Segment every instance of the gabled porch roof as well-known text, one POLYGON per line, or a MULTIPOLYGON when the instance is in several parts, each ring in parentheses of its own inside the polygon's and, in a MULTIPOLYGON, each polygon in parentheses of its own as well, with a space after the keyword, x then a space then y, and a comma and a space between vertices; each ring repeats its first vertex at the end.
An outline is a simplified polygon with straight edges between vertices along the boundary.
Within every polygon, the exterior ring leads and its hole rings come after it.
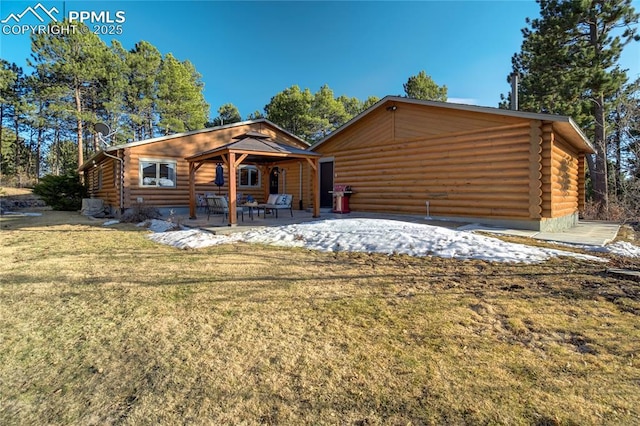
POLYGON ((305 161, 309 164, 315 175, 312 179, 313 190, 313 216, 318 218, 320 201, 319 190, 319 159, 322 154, 269 140, 269 136, 256 132, 250 132, 232 138, 239 139, 217 148, 199 153, 185 158, 189 165, 190 215, 194 219, 196 215, 195 174, 200 167, 207 163, 223 162, 229 168, 229 226, 236 225, 236 208, 237 168, 243 163, 263 165, 279 163, 290 161, 305 161))
POLYGON ((185 159, 189 162, 215 162, 232 152, 242 155, 247 155, 242 159, 246 163, 252 163, 257 164, 272 163, 286 158, 295 159, 320 158, 321 154, 268 140, 262 137, 258 137, 253 131, 251 136, 235 141, 214 149, 196 154, 185 159))

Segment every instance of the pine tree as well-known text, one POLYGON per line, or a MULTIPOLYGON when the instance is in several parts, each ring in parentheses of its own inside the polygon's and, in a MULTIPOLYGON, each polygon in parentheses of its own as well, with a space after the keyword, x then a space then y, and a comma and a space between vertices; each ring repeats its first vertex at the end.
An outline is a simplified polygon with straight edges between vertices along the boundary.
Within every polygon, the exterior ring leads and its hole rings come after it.
POLYGON ((251 113, 247 116, 247 120, 256 120, 262 118, 264 118, 264 115, 262 111, 258 110, 257 110, 252 113, 251 113))
POLYGON ((408 98, 439 101, 446 102, 447 98, 447 88, 445 85, 439 86, 434 82, 430 76, 429 77, 423 69, 415 76, 409 77, 407 82, 403 85, 405 93, 408 98))
POLYGON ((0 58, 0 183, 2 180, 3 174, 6 174, 9 166, 9 147, 11 143, 8 139, 5 142, 6 133, 4 132, 5 120, 10 117, 8 112, 10 108, 10 104, 13 92, 13 87, 17 78, 17 73, 14 71, 16 66, 0 58))
MULTIPOLYGON (((75 115, 77 145, 78 149, 78 167, 84 162, 84 125, 88 117, 86 107, 87 103, 93 100, 99 82, 105 78, 105 66, 112 60, 109 50, 97 35, 85 28, 81 28, 76 31, 58 35, 54 35, 43 33, 35 33, 32 37, 32 60, 28 63, 35 67, 38 74, 52 83, 67 90, 66 96, 61 99, 75 115)), ((76 28, 83 25, 76 22, 76 28)))
POLYGON ((125 118, 127 113, 126 95, 130 85, 128 76, 129 70, 127 63, 128 52, 124 48, 119 42, 114 40, 110 48, 111 56, 110 62, 106 64, 103 84, 97 94, 99 101, 99 108, 96 112, 97 116, 97 121, 106 123, 115 134, 109 138, 112 144, 117 144, 120 136, 124 142, 131 137, 131 130, 123 128, 126 124, 125 118))
POLYGON ((128 85, 125 96, 126 100, 127 120, 132 133, 132 140, 140 140, 155 137, 154 129, 157 119, 157 108, 156 104, 157 92, 157 85, 156 81, 162 61, 162 55, 154 46, 147 42, 143 41, 136 44, 126 57, 126 62, 128 73, 128 85))
POLYGON ((208 123, 207 127, 222 126, 220 125, 229 124, 242 121, 241 116, 236 106, 231 103, 228 103, 221 106, 218 110, 218 116, 210 123, 208 123))
POLYGON ((313 119, 310 112, 313 100, 313 96, 309 89, 302 91, 297 85, 293 85, 272 97, 269 103, 264 108, 266 114, 266 118, 293 133, 305 139, 310 139, 313 132, 313 119))
POLYGON ((544 112, 571 115, 583 128, 589 128, 594 140, 597 153, 594 159, 587 157, 594 190, 594 200, 604 213, 608 208, 608 192, 606 119, 609 100, 619 92, 626 80, 626 74, 616 66, 624 45, 638 39, 634 25, 638 22, 638 14, 634 11, 630 0, 583 0, 579 1, 539 0, 541 18, 527 21, 530 28, 523 29, 524 40, 521 51, 512 59, 514 72, 519 74, 521 82, 519 93, 520 109, 537 112, 544 112))
POLYGON ((27 79, 21 67, 11 64, 7 69, 12 76, 11 82, 2 93, 3 102, 2 109, 2 121, 10 133, 0 137, 9 142, 5 147, 7 151, 3 153, 5 172, 14 175, 18 180, 18 185, 24 183, 23 179, 35 176, 30 165, 31 155, 30 148, 22 134, 29 129, 29 117, 33 107, 29 102, 29 87, 26 83, 27 79))
POLYGON ((345 104, 334 97, 333 91, 325 84, 314 94, 310 109, 310 113, 314 120, 311 138, 311 140, 318 140, 326 136, 348 120, 350 116, 345 110, 345 104))
POLYGON ((354 97, 350 98, 344 95, 335 98, 333 90, 325 84, 314 94, 307 88, 302 90, 296 85, 286 89, 272 97, 270 103, 265 106, 266 118, 308 141, 316 141, 324 137, 378 101, 378 97, 372 96, 363 102, 354 97))
POLYGON ((158 126, 163 134, 167 134, 200 129, 204 127, 207 120, 209 106, 204 99, 202 92, 204 86, 201 80, 201 76, 189 61, 179 62, 172 54, 167 54, 163 60, 158 77, 157 105, 160 118, 158 126))

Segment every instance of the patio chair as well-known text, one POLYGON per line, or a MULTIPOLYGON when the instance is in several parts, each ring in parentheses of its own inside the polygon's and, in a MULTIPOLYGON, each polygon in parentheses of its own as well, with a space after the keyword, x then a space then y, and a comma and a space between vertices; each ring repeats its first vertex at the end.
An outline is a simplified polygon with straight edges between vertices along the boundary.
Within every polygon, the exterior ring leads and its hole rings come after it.
POLYGON ((206 197, 204 193, 197 193, 196 196, 196 209, 198 210, 202 210, 206 211, 208 206, 207 207, 207 202, 206 197))
POLYGON ((268 199, 266 203, 258 204, 258 217, 261 209, 263 210, 263 217, 266 217, 267 209, 275 213, 276 218, 278 218, 278 210, 285 209, 289 209, 292 217, 293 217, 292 204, 293 199, 293 195, 289 194, 271 194, 268 199))
MULTIPOLYGON (((229 214, 229 208, 228 203, 226 197, 222 196, 210 196, 206 198, 207 204, 207 214, 208 212, 207 220, 209 220, 211 214, 221 214, 223 223, 229 214)), ((241 206, 237 206, 236 211, 236 216, 242 215, 241 216, 244 222, 244 214, 245 208, 241 206)))

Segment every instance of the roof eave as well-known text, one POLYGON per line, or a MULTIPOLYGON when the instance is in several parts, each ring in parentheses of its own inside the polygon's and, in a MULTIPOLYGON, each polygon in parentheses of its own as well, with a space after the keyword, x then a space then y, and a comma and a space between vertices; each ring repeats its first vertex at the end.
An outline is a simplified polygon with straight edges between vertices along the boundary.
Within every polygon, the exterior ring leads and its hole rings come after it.
MULTIPOLYGON (((305 140, 274 123, 265 118, 261 118, 253 120, 249 120, 218 126, 187 132, 178 133, 170 135, 137 141, 111 146, 104 150, 106 152, 115 151, 122 149, 169 140, 176 138, 225 129, 253 124, 264 123, 282 132, 288 136, 293 138, 306 147, 310 147, 310 143, 305 140)), ((77 169, 81 172, 90 166, 92 161, 102 160, 101 156, 102 150, 92 156, 77 169)), ((299 148, 303 149, 307 148, 299 148)))
POLYGON ((216 158, 229 153, 239 154, 241 155, 245 154, 253 156, 259 156, 279 158, 301 158, 299 159, 319 157, 322 155, 314 152, 293 153, 289 152, 283 152, 281 153, 269 151, 256 151, 243 149, 225 148, 217 149, 187 157, 184 158, 188 162, 202 162, 216 158))

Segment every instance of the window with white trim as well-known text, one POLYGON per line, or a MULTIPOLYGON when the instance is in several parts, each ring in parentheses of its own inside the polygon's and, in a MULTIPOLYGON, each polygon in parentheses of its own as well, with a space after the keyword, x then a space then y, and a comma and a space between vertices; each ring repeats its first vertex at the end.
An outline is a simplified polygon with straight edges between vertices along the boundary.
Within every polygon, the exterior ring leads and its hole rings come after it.
POLYGON ((248 188, 258 188, 261 186, 259 169, 255 166, 247 165, 240 165, 238 172, 238 181, 239 187, 248 188))
POLYGON ((145 159, 140 161, 140 185, 144 187, 161 187, 176 188, 176 161, 166 160, 159 160, 145 159))

